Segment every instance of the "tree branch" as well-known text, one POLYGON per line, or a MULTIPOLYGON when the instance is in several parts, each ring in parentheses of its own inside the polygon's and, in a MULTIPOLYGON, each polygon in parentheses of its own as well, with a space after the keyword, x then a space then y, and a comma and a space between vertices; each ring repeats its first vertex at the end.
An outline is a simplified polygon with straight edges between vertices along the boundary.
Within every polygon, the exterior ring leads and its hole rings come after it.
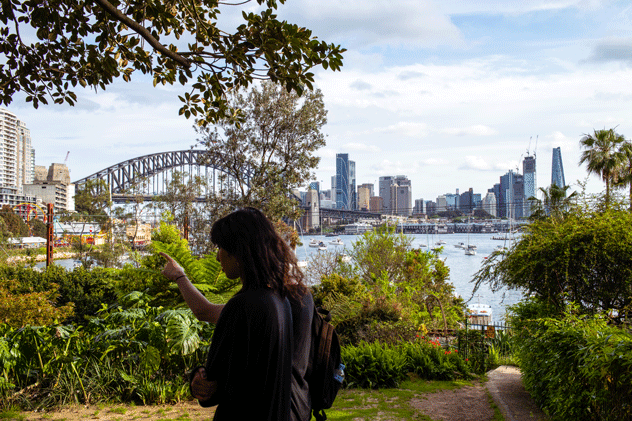
POLYGON ((147 29, 124 14, 106 0, 93 0, 98 4, 109 14, 117 20, 126 25, 133 30, 149 43, 156 51, 170 58, 179 64, 185 67, 190 67, 191 62, 177 53, 170 50, 163 45, 151 35, 151 34, 147 29))

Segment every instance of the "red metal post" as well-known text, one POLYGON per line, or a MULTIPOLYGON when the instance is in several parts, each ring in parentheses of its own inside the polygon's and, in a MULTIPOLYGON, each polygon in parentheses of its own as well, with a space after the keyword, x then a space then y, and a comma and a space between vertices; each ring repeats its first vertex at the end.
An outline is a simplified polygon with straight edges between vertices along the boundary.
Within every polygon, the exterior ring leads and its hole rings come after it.
POLYGON ((53 204, 48 202, 47 207, 47 244, 46 265, 47 269, 53 263, 54 243, 54 235, 53 212, 53 204))

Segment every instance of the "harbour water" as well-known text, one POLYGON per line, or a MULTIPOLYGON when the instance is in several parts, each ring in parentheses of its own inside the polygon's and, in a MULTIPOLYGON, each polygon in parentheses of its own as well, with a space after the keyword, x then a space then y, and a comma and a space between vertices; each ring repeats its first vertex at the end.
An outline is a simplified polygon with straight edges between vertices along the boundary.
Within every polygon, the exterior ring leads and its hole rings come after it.
MULTIPOLYGON (((474 303, 488 304, 492 307, 494 323, 503 321, 507 306, 517 303, 523 298, 521 292, 507 290, 492 292, 486 285, 482 285, 473 296, 472 290, 474 286, 471 282, 473 275, 480 269, 484 259, 492 253, 495 247, 501 245, 506 246, 510 245, 504 241, 492 240, 493 234, 469 234, 469 243, 477 246, 477 252, 475 256, 466 256, 463 249, 454 247, 458 242, 468 244, 468 234, 454 234, 441 235, 410 234, 413 248, 418 248, 422 245, 426 245, 426 250, 430 247, 435 247, 435 242, 442 240, 446 242, 439 256, 450 269, 450 276, 449 281, 454 285, 456 294, 462 297, 465 302, 474 303)), ((334 250, 344 254, 346 248, 351 248, 358 235, 342 235, 338 237, 344 242, 344 246, 336 246, 328 243, 336 237, 326 237, 322 235, 305 236, 300 237, 303 245, 297 248, 296 252, 298 260, 308 260, 311 255, 319 252, 317 248, 309 248, 308 244, 312 238, 325 243, 328 251, 334 250)), ((75 259, 57 259, 55 263, 71 271, 77 264, 75 259)), ((41 268, 45 267, 45 262, 38 262, 35 266, 41 268)))
MULTIPOLYGON (((413 248, 418 248, 422 245, 426 245, 425 250, 429 247, 434 247, 437 241, 442 240, 446 242, 439 256, 450 269, 450 276, 449 281, 454 285, 456 294, 462 297, 466 302, 473 303, 489 304, 492 308, 494 322, 501 322, 504 318, 507 306, 517 303, 523 298, 522 293, 518 291, 508 290, 493 292, 486 285, 482 285, 473 296, 473 289, 474 285, 471 281, 475 273, 480 269, 485 257, 489 256, 497 246, 509 246, 508 242, 495 240, 491 238, 493 234, 469 234, 469 244, 477 245, 477 253, 473 256, 465 255, 464 250, 460 248, 455 248, 455 244, 461 243, 468 244, 468 234, 452 234, 442 235, 410 234, 413 248)), ((312 238, 325 243, 328 251, 334 250, 343 254, 345 248, 351 249, 358 235, 343 235, 339 237, 344 242, 344 246, 335 246, 328 243, 335 237, 327 237, 319 235, 306 235, 301 237, 303 245, 297 248, 296 252, 298 260, 309 260, 312 254, 319 252, 317 248, 307 247, 312 238)))

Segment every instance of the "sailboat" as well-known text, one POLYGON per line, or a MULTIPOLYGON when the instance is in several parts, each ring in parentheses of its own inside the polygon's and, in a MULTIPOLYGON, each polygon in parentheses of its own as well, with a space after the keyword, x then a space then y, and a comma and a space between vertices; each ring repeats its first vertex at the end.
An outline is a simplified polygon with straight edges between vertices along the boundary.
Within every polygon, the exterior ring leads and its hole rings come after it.
POLYGON ((471 256, 476 255, 476 249, 477 249, 476 245, 470 243, 469 239, 470 235, 471 227, 469 217, 468 219, 468 236, 467 245, 465 248, 465 255, 469 255, 471 256))

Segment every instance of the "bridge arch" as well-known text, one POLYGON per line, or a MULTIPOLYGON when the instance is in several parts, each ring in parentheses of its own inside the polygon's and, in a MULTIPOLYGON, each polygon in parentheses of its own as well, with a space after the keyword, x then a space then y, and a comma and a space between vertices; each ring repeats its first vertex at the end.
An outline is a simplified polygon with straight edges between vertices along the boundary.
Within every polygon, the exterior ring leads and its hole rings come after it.
MULTIPOLYGON (((149 179, 168 172, 178 170, 184 173, 202 175, 203 170, 206 177, 214 183, 216 182, 216 171, 227 174, 226 161, 220 156, 210 160, 207 151, 191 149, 156 153, 138 157, 124 161, 106 168, 74 182, 78 189, 88 181, 103 180, 109 186, 111 195, 119 195, 123 194, 140 179, 145 178, 149 179), (209 177, 209 171, 212 172, 209 177)), ((248 181, 252 172, 249 167, 240 169, 248 181)), ((154 184, 154 195, 161 186, 159 182, 154 184)), ((167 181, 163 175, 162 188, 167 181)), ((215 186, 210 186, 215 190, 215 186)))

